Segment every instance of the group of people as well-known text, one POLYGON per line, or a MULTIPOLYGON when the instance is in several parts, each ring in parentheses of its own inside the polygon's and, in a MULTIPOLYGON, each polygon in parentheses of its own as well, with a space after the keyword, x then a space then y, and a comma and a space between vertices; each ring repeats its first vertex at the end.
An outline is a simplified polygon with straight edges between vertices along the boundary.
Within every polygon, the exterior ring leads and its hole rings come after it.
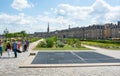
MULTIPOLYGON (((14 57, 17 58, 17 51, 19 53, 23 52, 28 51, 29 45, 29 40, 24 40, 26 41, 23 40, 19 41, 21 40, 17 41, 15 40, 16 39, 12 40, 12 42, 6 42, 5 49, 6 53, 7 52, 9 58, 10 56, 11 51, 15 52, 14 53, 14 57), (22 50, 20 50, 20 47, 22 47, 22 50)), ((2 56, 3 51, 4 51, 2 43, 3 45, 5 42, 1 40, 0 41, 0 59, 2 56)))

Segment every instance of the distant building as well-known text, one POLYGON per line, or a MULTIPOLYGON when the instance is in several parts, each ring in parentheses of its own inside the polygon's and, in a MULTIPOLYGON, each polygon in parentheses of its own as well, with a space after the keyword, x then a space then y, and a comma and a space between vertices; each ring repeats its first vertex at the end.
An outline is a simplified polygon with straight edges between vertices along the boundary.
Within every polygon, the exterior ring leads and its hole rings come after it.
POLYGON ((0 35, 0 39, 3 39, 4 37, 4 35, 0 35))
POLYGON ((43 38, 54 36, 58 36, 60 38, 73 38, 88 39, 108 39, 117 38, 118 39, 119 38, 120 40, 120 22, 119 20, 117 24, 109 23, 102 25, 97 24, 95 25, 91 25, 87 27, 82 27, 70 28, 70 24, 69 27, 69 28, 64 30, 58 31, 56 31, 50 32, 49 27, 49 22, 48 25, 47 32, 35 32, 34 35, 40 37, 45 37, 43 38))

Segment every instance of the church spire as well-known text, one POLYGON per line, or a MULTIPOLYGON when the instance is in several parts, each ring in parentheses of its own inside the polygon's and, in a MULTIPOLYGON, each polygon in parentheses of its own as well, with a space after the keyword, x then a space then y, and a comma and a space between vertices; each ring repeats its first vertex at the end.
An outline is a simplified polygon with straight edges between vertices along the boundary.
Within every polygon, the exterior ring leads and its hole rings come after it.
POLYGON ((69 31, 70 29, 70 24, 69 26, 69 31))
POLYGON ((4 30, 4 34, 7 34, 9 32, 7 28, 4 30))
POLYGON ((49 33, 49 21, 48 24, 47 33, 49 33))

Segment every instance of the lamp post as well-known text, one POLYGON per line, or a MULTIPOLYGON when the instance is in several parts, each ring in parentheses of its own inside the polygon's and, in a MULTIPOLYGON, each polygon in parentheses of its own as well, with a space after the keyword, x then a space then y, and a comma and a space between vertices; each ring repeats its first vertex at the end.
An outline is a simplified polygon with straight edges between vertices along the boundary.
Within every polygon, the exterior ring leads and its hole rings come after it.
POLYGON ((58 39, 58 34, 57 36, 58 32, 56 31, 55 30, 55 34, 58 39))
POLYGON ((120 41, 120 31, 118 31, 118 37, 120 41))
POLYGON ((4 31, 4 36, 6 39, 7 40, 8 29, 6 28, 4 31))

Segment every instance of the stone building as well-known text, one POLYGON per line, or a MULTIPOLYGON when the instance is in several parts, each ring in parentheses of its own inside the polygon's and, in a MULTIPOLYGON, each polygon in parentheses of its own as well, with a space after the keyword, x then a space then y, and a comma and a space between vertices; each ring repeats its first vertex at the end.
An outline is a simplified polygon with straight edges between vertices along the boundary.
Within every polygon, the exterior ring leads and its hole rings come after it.
POLYGON ((51 32, 49 32, 49 23, 48 25, 47 32, 35 32, 34 35, 40 37, 45 37, 43 38, 54 36, 56 36, 60 38, 73 38, 88 39, 109 39, 116 38, 120 39, 120 22, 119 20, 117 24, 109 23, 102 25, 97 24, 95 25, 91 25, 86 27, 82 27, 70 28, 70 24, 68 29, 58 31, 58 30, 51 32))

